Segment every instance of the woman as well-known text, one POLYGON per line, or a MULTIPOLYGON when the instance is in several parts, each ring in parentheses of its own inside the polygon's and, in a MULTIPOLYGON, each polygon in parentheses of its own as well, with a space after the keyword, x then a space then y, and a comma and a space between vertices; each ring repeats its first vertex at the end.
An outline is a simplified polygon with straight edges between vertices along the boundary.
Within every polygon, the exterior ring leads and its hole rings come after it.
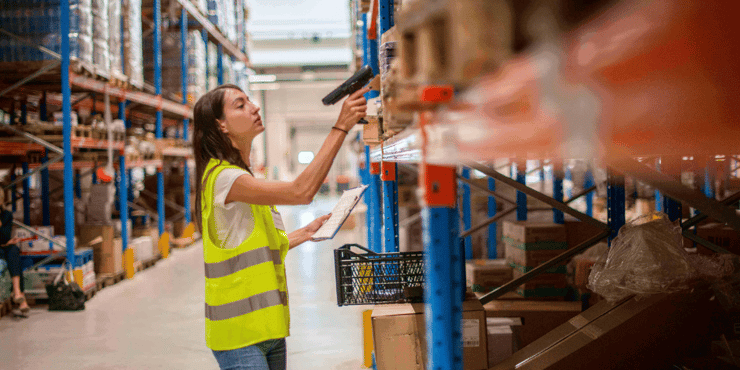
POLYGON ((365 88, 349 96, 344 102, 338 119, 312 163, 293 182, 265 181, 252 176, 249 158, 253 139, 264 130, 257 106, 236 85, 223 85, 209 92, 199 99, 194 108, 194 135, 193 140, 196 168, 196 221, 203 235, 206 287, 206 341, 222 369, 285 369, 286 359, 285 337, 289 336, 289 314, 284 262, 288 250, 308 241, 329 216, 321 216, 302 229, 287 233, 275 205, 309 204, 320 188, 348 132, 366 113, 366 101, 362 95, 370 90, 365 88))
POLYGON ((5 209, 5 191, 0 188, 0 258, 6 260, 11 277, 13 290, 12 295, 13 303, 20 307, 12 309, 14 316, 27 317, 30 310, 25 298, 23 291, 24 291, 22 271, 20 260, 20 250, 17 245, 19 238, 11 238, 13 223, 13 214, 9 211, 5 209))

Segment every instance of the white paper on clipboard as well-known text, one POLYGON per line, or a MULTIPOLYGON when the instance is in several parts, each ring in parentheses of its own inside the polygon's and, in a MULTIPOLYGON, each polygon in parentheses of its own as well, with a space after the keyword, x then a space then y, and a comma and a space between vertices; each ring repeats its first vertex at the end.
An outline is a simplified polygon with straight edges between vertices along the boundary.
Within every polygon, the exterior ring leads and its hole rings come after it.
POLYGON ((325 240, 333 238, 359 201, 362 197, 363 193, 368 188, 367 184, 359 187, 344 191, 340 199, 331 212, 331 216, 319 229, 312 237, 315 240, 325 240))

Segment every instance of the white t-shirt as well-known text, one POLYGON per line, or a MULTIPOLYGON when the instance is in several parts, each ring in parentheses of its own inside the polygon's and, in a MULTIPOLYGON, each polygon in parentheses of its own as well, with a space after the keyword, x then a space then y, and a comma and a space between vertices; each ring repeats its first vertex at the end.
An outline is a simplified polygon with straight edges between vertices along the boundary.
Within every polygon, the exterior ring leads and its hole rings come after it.
POLYGON ((246 203, 235 201, 225 205, 226 198, 233 184, 237 178, 245 174, 251 176, 248 172, 242 169, 228 168, 221 171, 215 181, 214 194, 214 213, 216 228, 218 234, 218 238, 223 242, 222 247, 228 249, 236 248, 251 234, 254 228, 254 217, 250 205, 246 203))

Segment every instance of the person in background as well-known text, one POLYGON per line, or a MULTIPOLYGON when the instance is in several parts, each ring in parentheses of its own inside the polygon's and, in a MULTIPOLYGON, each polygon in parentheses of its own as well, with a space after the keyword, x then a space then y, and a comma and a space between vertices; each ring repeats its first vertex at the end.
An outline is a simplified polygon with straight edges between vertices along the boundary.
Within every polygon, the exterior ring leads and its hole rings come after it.
POLYGON ((21 264, 20 259, 20 250, 17 245, 19 238, 12 238, 13 218, 13 213, 5 209, 5 190, 0 189, 0 258, 6 260, 12 280, 12 285, 13 289, 12 296, 13 303, 19 307, 12 309, 15 316, 28 317, 28 313, 30 309, 25 299, 21 264))
POLYGON ((313 161, 294 181, 269 181, 253 177, 249 158, 253 139, 265 130, 259 113, 259 109, 238 86, 222 85, 202 96, 194 107, 194 128, 193 147, 196 165, 196 222, 203 236, 206 287, 205 292, 206 344, 213 352, 221 369, 284 370, 286 366, 286 338, 289 334, 290 322, 287 287, 284 263, 288 250, 308 241, 330 216, 326 215, 297 230, 288 233, 275 206, 309 204, 320 188, 349 130, 366 115, 367 103, 363 95, 370 90, 364 87, 346 98, 338 118, 313 161))

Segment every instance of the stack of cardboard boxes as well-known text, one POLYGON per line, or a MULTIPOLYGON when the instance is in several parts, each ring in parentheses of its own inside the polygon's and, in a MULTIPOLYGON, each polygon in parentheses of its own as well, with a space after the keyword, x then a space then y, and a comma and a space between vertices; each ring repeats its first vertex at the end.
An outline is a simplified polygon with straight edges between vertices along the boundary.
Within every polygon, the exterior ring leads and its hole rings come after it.
POLYGON ((116 274, 123 271, 122 243, 121 239, 116 237, 115 229, 113 225, 81 225, 78 231, 80 243, 85 244, 90 242, 98 237, 102 237, 102 242, 92 244, 95 273, 100 274, 116 274))
POLYGON ((466 278, 467 286, 472 288, 474 292, 488 292, 512 280, 512 269, 505 259, 494 259, 492 260, 480 259, 471 260, 466 263, 466 278))
MULTIPOLYGON (((565 252, 568 248, 565 225, 549 223, 540 223, 521 221, 514 222, 506 221, 503 227, 503 239, 505 246, 506 260, 513 269, 513 278, 518 278, 545 262, 565 252)), ((526 298, 549 298, 564 297, 568 292, 565 263, 551 269, 517 288, 516 292, 526 298)))
MULTIPOLYGON (((428 368, 425 315, 424 314, 425 304, 395 304, 375 307, 372 314, 372 326, 376 365, 378 370, 423 370, 428 368)), ((486 317, 482 306, 477 299, 471 299, 463 302, 462 319, 463 353, 464 370, 476 370, 489 369, 487 350, 486 317)))

